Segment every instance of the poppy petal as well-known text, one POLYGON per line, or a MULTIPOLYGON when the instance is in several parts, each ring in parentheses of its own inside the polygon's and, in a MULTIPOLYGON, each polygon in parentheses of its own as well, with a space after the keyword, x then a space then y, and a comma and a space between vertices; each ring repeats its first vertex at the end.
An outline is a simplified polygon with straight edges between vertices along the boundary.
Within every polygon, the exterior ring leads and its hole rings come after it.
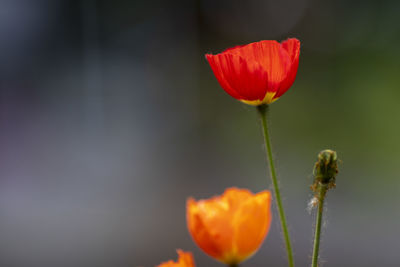
POLYGON ((195 265, 192 253, 188 252, 184 252, 183 250, 178 249, 177 252, 179 256, 179 262, 180 266, 185 267, 195 267, 195 265))
POLYGON ((260 64, 254 61, 247 61, 240 56, 227 53, 220 53, 222 54, 212 55, 208 54, 206 57, 217 79, 224 90, 233 97, 239 100, 261 100, 265 97, 268 81, 268 76, 260 64))
MULTIPOLYGON (((291 63, 290 59, 286 51, 283 51, 280 43, 276 41, 270 40, 266 40, 264 41, 256 42, 243 46, 238 47, 224 51, 227 53, 241 56, 243 58, 248 62, 256 62, 260 64, 264 70, 268 75, 268 92, 274 92, 278 90, 279 85, 286 77, 287 73, 290 69, 291 63)), ((267 89, 264 95, 265 96, 267 89)))
POLYGON ((188 229, 194 240, 202 250, 212 257, 229 265, 239 263, 254 254, 261 244, 269 230, 271 218, 270 204, 271 200, 270 194, 267 190, 254 195, 248 189, 229 188, 220 196, 213 197, 209 199, 196 201, 192 198, 188 199, 187 206, 187 215, 188 229))
POLYGON ((245 259, 255 253, 258 248, 262 243, 268 233, 271 221, 271 210, 270 212, 271 194, 267 190, 259 193, 254 197, 249 199, 243 203, 235 215, 234 221, 235 229, 234 234, 235 238, 235 242, 237 245, 237 250, 241 252, 241 260, 245 259))
POLYGON ((280 43, 273 40, 266 40, 238 46, 227 49, 221 53, 216 55, 207 54, 206 57, 217 79, 224 90, 233 97, 247 104, 258 106, 264 104, 270 104, 276 100, 287 91, 294 82, 297 72, 300 50, 300 41, 294 38, 292 38, 280 43))
POLYGON ((215 201, 203 200, 196 203, 195 199, 190 198, 187 203, 187 221, 190 234, 191 233, 192 237, 202 250, 212 257, 221 260, 223 256, 223 252, 231 249, 232 239, 232 229, 227 222, 231 219, 222 201, 215 201), (221 214, 224 220, 220 218, 221 214))
POLYGON ((162 263, 157 266, 158 267, 195 267, 195 265, 192 253, 190 252, 185 252, 181 250, 178 249, 177 252, 179 256, 179 258, 177 262, 175 262, 171 260, 162 263))
POLYGON ((275 98, 279 98, 282 95, 291 87, 295 80, 297 73, 299 61, 300 51, 300 41, 294 38, 292 38, 282 42, 282 48, 286 51, 290 58, 291 62, 291 66, 289 71, 288 71, 286 79, 284 79, 280 85, 280 86, 275 97, 275 98))

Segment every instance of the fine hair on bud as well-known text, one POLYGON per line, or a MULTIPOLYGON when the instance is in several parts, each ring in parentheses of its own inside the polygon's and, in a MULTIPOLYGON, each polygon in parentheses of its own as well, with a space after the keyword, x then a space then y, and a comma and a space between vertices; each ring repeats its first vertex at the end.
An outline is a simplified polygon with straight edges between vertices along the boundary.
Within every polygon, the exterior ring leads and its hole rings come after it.
POLYGON ((318 159, 314 166, 313 175, 314 173, 314 182, 311 188, 316 194, 321 186, 325 186, 329 189, 336 187, 336 176, 338 172, 338 163, 337 154, 335 151, 328 149, 321 151, 318 155, 318 159))

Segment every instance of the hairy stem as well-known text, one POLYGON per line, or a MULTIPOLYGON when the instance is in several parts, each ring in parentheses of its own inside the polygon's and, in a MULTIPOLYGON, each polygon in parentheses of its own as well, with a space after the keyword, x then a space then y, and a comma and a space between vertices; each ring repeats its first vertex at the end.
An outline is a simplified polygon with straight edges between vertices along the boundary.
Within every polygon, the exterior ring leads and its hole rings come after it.
POLYGON ((281 224, 282 229, 285 242, 288 259, 289 266, 292 267, 294 266, 294 262, 292 249, 285 215, 282 203, 279 187, 277 179, 275 167, 273 159, 271 144, 268 129, 267 119, 268 107, 267 105, 261 105, 256 107, 260 116, 262 125, 265 144, 270 170, 270 174, 272 181, 277 205, 281 224))
POLYGON ((326 185, 320 185, 320 187, 318 197, 318 208, 316 220, 316 224, 314 240, 313 252, 312 261, 312 267, 317 267, 318 265, 318 260, 319 250, 320 240, 321 230, 322 218, 323 214, 324 202, 327 190, 328 189, 326 185))

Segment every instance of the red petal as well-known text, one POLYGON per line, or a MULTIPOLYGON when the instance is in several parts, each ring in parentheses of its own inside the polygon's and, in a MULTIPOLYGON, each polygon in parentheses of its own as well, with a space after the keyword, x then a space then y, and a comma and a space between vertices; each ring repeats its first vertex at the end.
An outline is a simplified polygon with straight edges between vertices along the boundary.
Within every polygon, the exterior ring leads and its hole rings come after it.
POLYGON ((260 64, 255 61, 245 59, 239 55, 228 53, 220 53, 222 54, 212 55, 208 54, 206 57, 217 79, 224 90, 233 97, 239 100, 262 100, 265 96, 267 90, 268 78, 267 73, 260 64))
POLYGON ((284 94, 292 85, 293 84, 296 77, 299 62, 300 48, 300 41, 294 38, 292 38, 285 41, 281 44, 283 49, 287 52, 291 61, 291 66, 286 78, 281 84, 275 96, 275 98, 277 98, 284 94))
POLYGON ((276 92, 280 86, 281 82, 287 78, 287 74, 290 70, 291 65, 291 60, 287 51, 276 41, 272 41, 268 40, 252 43, 244 46, 240 46, 230 49, 226 50, 224 53, 235 55, 239 56, 243 58, 248 62, 256 62, 267 72, 268 78, 268 83, 267 88, 268 92, 276 92))

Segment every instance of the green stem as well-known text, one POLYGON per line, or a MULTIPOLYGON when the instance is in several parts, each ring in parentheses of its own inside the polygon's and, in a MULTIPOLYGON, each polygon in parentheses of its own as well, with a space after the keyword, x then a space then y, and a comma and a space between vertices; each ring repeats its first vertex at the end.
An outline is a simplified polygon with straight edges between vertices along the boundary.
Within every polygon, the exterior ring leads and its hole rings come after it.
POLYGON ((318 197, 318 210, 316 220, 316 226, 315 233, 313 250, 312 263, 311 267, 317 267, 318 265, 318 258, 320 241, 321 229, 322 220, 324 204, 324 200, 326 195, 327 189, 328 189, 326 185, 320 185, 318 197))
POLYGON ((281 225, 283 232, 287 253, 289 266, 292 267, 294 266, 294 262, 292 249, 290 240, 289 233, 287 226, 286 219, 283 207, 279 188, 273 158, 271 144, 268 131, 267 119, 268 107, 267 105, 256 106, 261 119, 267 154, 270 168, 270 172, 275 194, 276 201, 278 209, 281 225))

